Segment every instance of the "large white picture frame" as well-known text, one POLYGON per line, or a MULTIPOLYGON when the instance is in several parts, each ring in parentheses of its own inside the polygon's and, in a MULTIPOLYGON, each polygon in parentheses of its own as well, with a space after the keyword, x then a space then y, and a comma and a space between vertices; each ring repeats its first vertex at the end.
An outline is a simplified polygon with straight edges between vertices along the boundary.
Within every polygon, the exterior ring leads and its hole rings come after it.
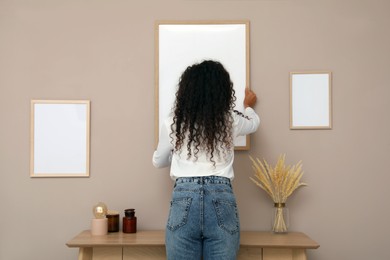
MULTIPOLYGON (((171 113, 180 76, 188 66, 210 59, 218 61, 222 63, 229 73, 234 86, 236 97, 237 99, 235 109, 241 112, 244 110, 243 102, 245 94, 245 88, 250 86, 249 81, 250 77, 249 58, 249 21, 157 21, 155 27, 156 49, 155 72, 156 104, 155 143, 157 146, 160 131, 162 123, 171 113)), ((235 141, 235 150, 249 150, 250 146, 249 135, 241 137, 235 141)))

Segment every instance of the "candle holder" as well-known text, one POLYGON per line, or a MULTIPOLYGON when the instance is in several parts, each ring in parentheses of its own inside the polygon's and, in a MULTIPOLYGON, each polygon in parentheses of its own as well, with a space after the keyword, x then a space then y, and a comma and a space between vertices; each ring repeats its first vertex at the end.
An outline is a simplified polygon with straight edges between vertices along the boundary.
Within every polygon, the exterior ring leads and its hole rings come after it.
POLYGON ((115 211, 113 211, 109 210, 106 216, 108 221, 108 232, 118 232, 119 230, 119 212, 115 211))

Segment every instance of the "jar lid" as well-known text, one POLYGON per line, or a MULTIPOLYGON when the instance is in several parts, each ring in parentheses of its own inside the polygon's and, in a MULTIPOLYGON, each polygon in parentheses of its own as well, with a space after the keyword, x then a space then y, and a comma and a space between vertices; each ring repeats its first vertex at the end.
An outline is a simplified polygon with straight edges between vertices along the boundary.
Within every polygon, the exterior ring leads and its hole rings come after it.
POLYGON ((125 212, 125 216, 128 217, 134 217, 135 215, 135 209, 127 209, 123 212, 125 212))

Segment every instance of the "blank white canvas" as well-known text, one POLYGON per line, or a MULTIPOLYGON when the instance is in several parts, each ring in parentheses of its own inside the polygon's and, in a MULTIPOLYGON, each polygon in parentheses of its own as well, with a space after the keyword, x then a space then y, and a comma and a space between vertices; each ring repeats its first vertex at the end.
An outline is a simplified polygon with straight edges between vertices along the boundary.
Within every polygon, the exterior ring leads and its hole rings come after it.
MULTIPOLYGON (((235 109, 239 111, 244 111, 243 103, 245 88, 247 86, 246 77, 247 70, 246 65, 246 24, 159 24, 159 31, 159 121, 159 130, 163 122, 171 113, 180 76, 188 66, 210 59, 221 62, 229 73, 235 89, 237 99, 235 109)), ((244 136, 235 141, 235 146, 246 146, 246 137, 244 136)))
POLYGON ((85 174, 87 171, 87 104, 34 104, 34 173, 41 174, 85 174))
POLYGON ((329 74, 292 74, 292 127, 326 127, 330 126, 330 107, 329 74))

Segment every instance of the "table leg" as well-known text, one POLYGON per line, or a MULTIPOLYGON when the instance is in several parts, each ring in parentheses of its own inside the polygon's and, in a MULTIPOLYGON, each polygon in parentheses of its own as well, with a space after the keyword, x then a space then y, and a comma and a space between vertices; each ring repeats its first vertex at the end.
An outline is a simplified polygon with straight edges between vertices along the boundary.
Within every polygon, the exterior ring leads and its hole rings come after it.
POLYGON ((93 248, 87 247, 83 248, 82 246, 79 250, 78 260, 92 260, 93 252, 93 248))

